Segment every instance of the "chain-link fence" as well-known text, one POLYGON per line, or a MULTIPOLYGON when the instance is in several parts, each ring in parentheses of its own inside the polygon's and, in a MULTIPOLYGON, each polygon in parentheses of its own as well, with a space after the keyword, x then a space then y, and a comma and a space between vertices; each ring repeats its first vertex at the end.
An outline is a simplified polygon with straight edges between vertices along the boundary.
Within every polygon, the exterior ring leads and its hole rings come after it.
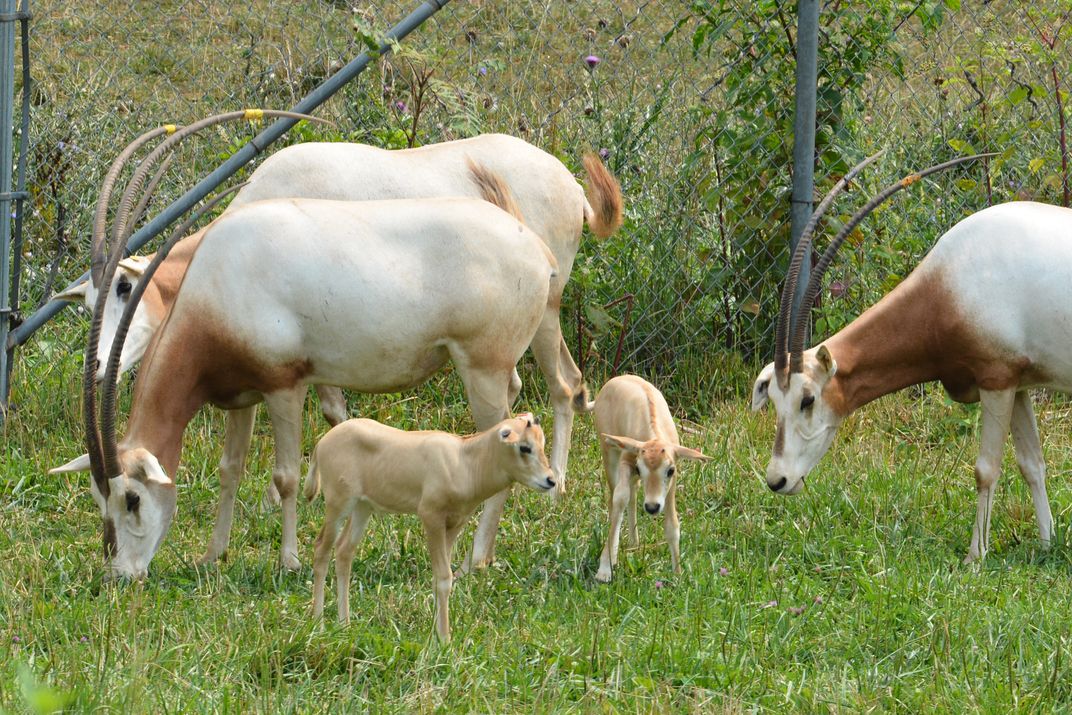
MULTIPOLYGON (((597 151, 621 181, 628 208, 625 227, 608 241, 585 240, 566 293, 562 321, 575 356, 596 377, 613 369, 640 371, 685 390, 726 375, 725 364, 768 358, 779 289, 788 258, 796 5, 778 0, 662 2, 456 0, 318 113, 335 121, 335 128, 301 127, 284 141, 332 139, 400 148, 495 131, 518 135, 553 153, 576 172, 582 151, 597 151)), ((858 230, 831 272, 815 324, 818 338, 841 326, 905 275, 944 229, 987 203, 1026 198, 1068 203, 1060 86, 1072 83, 1068 2, 1055 0, 1036 3, 939 1, 855 3, 827 0, 820 13, 816 183, 820 194, 862 156, 884 147, 889 153, 838 206, 843 216, 867 192, 910 170, 973 151, 999 151, 986 165, 939 176, 896 200, 858 230)), ((34 79, 28 204, 19 309, 24 316, 87 267, 89 227, 99 181, 117 150, 144 128, 246 106, 289 107, 411 9, 411 2, 293 2, 258 0, 244 4, 178 0, 158 3, 35 2, 31 41, 34 79)), ((248 138, 251 130, 230 126, 184 148, 155 205, 164 206, 248 138)), ((85 330, 70 311, 22 351, 15 384, 40 384, 51 363, 80 353, 85 330)))

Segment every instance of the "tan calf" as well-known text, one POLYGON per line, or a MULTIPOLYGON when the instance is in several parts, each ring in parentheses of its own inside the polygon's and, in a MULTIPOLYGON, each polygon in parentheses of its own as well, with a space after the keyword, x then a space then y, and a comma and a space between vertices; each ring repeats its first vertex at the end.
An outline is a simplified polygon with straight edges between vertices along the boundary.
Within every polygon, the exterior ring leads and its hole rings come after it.
POLYGON ((600 442, 608 489, 609 531, 596 580, 609 583, 617 558, 619 533, 624 512, 629 513, 629 534, 632 545, 639 543, 636 528, 636 490, 638 481, 642 482, 646 511, 653 516, 664 512, 664 531, 670 550, 674 573, 680 573, 679 539, 680 531, 675 502, 676 459, 706 460, 711 459, 698 451, 680 446, 676 428, 664 397, 653 385, 637 376, 623 375, 612 379, 603 386, 592 407, 600 442))
POLYGON ((436 630, 443 642, 450 639, 448 604, 453 578, 450 562, 453 546, 464 524, 483 501, 517 483, 549 493, 556 485, 544 449, 544 433, 530 413, 503 421, 486 431, 463 437, 439 431, 410 432, 398 430, 367 419, 351 419, 333 428, 320 440, 313 454, 305 485, 305 496, 311 500, 321 490, 325 500, 325 522, 316 542, 314 558, 313 614, 322 614, 328 561, 335 546, 339 621, 349 623, 349 575, 354 552, 374 511, 418 514, 425 531, 433 571, 437 607, 436 630))

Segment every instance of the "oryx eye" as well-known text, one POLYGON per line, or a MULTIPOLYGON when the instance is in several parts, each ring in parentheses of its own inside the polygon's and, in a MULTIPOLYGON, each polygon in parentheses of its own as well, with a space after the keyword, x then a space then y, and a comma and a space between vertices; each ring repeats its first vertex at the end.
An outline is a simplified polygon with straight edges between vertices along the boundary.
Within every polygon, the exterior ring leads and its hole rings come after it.
POLYGON ((118 281, 116 288, 116 292, 117 296, 122 297, 128 296, 131 292, 132 288, 132 284, 127 281, 118 281))
POLYGON ((813 405, 815 398, 813 395, 805 395, 801 402, 801 411, 805 410, 813 405))
POLYGON ((137 492, 127 491, 125 494, 126 505, 128 513, 137 511, 140 504, 140 496, 137 492))
POLYGON ((533 450, 529 445, 520 445, 519 450, 521 454, 531 454, 533 450))
POLYGON ((667 468, 666 473, 666 478, 669 478, 668 479, 673 477, 675 473, 675 466, 671 466, 667 468))

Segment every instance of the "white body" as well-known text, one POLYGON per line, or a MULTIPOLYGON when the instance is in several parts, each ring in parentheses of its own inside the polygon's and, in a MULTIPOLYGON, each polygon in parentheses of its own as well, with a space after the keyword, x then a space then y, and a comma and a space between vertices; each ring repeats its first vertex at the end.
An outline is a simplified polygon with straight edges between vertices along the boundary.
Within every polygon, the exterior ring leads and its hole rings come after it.
POLYGON ((843 418, 865 403, 911 384, 940 380, 955 400, 983 403, 980 451, 976 466, 978 497, 977 518, 966 562, 983 557, 987 548, 992 500, 1000 471, 1004 442, 1011 430, 1020 469, 1032 493, 1042 543, 1048 546, 1052 535, 1052 519, 1046 494, 1044 465, 1028 388, 1045 387, 1072 393, 1072 210, 1031 202, 1015 202, 990 207, 964 219, 944 234, 908 278, 851 324, 818 347, 804 353, 804 372, 791 375, 786 391, 771 379, 772 364, 757 379, 752 402, 756 410, 771 400, 780 416, 775 452, 768 467, 767 484, 776 492, 793 494, 802 490, 804 478, 828 449, 843 418))
MULTIPOLYGON (((467 198, 381 202, 338 202, 306 200, 263 201, 226 214, 211 225, 185 276, 183 288, 140 369, 121 457, 142 448, 160 461, 154 479, 173 481, 179 460, 183 429, 200 405, 210 401, 242 415, 263 397, 267 402, 276 438, 275 482, 283 502, 283 565, 298 568, 295 496, 300 458, 301 408, 308 383, 327 383, 367 391, 393 391, 416 386, 452 358, 466 387, 476 424, 485 429, 508 415, 510 376, 543 317, 553 268, 544 243, 515 218, 487 202, 467 198), (258 278, 241 284, 230 279, 236 270, 258 278)), ((127 575, 143 575, 155 549, 126 548, 131 530, 153 535, 167 524, 134 524, 107 504, 101 507, 119 542, 113 569, 127 575)), ((220 510, 210 551, 227 542, 236 490, 251 435, 249 418, 236 455, 224 454, 220 510)), ((126 490, 140 488, 128 474, 117 478, 111 496, 120 504, 126 490)), ((153 494, 139 493, 143 506, 153 494)), ((148 541, 159 545, 164 533, 148 541)))
POLYGON ((680 531, 676 507, 676 460, 681 459, 706 460, 705 456, 697 451, 680 446, 678 434, 668 406, 661 392, 648 382, 634 375, 623 375, 612 379, 604 385, 594 403, 593 411, 596 429, 600 436, 600 444, 607 485, 609 531, 596 580, 609 583, 617 560, 619 532, 624 514, 628 513, 630 539, 634 546, 638 544, 636 521, 636 494, 638 481, 643 484, 646 512, 654 516, 664 512, 664 533, 670 549, 673 573, 680 573, 679 539, 680 531))
POLYGON ((369 518, 374 511, 418 514, 424 527, 433 570, 437 607, 436 630, 442 640, 450 639, 448 604, 453 580, 450 561, 453 545, 463 527, 479 503, 517 483, 542 491, 554 489, 553 475, 544 452, 544 436, 529 414, 501 422, 483 433, 462 437, 438 431, 404 432, 367 419, 348 420, 329 431, 315 447, 305 486, 306 497, 312 499, 321 490, 325 500, 325 522, 317 539, 314 559, 313 612, 318 617, 323 611, 326 574, 331 551, 335 547, 339 621, 349 623, 349 577, 354 551, 362 538, 369 518))

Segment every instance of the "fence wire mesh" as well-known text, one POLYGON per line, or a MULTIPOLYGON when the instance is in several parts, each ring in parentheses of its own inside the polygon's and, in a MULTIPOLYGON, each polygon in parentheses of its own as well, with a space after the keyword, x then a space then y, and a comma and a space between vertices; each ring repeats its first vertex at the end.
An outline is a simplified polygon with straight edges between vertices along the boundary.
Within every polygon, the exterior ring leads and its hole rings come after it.
MULTIPOLYGON (((768 359, 778 294, 788 259, 796 5, 781 0, 662 2, 456 0, 320 111, 335 127, 300 127, 284 141, 343 140, 399 148, 495 131, 518 135, 558 156, 579 175, 581 152, 597 151, 621 182, 628 210, 624 229, 607 241, 584 240, 565 297, 562 321, 575 356, 596 379, 614 369, 641 372, 685 390, 726 374, 723 365, 768 359)), ((986 164, 939 176, 895 200, 856 231, 830 273, 815 320, 816 338, 831 334, 906 275, 937 237, 962 217, 989 204, 1017 198, 1068 204, 1069 178, 1063 138, 1072 7, 1062 0, 1033 3, 936 1, 855 3, 828 0, 820 11, 816 192, 819 196, 861 157, 883 147, 889 153, 840 203, 828 226, 835 227, 869 194, 907 171, 975 150, 1001 152, 986 164)), ((23 246, 21 312, 26 315, 88 266, 88 236, 97 188, 115 153, 144 128, 249 106, 287 108, 412 8, 403 2, 254 2, 67 3, 35 2, 31 44, 34 75, 29 210, 23 246)), ((47 380, 51 365, 80 360, 85 320, 68 311, 17 354, 15 388, 34 389, 47 380)), ((231 126, 184 148, 155 204, 163 207, 243 143, 256 129, 231 126)))

